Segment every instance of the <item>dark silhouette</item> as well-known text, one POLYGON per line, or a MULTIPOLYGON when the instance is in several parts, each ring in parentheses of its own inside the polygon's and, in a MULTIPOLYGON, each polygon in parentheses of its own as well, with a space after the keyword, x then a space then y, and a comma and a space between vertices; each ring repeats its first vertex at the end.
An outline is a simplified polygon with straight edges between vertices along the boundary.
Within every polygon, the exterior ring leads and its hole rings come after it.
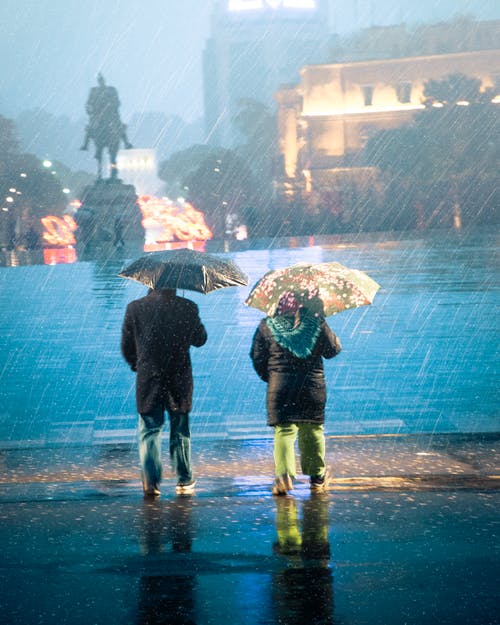
POLYGON ((105 84, 104 76, 98 74, 98 86, 91 88, 86 105, 86 110, 89 116, 89 121, 81 150, 87 150, 91 139, 95 144, 95 157, 98 163, 98 177, 102 178, 102 160, 104 149, 108 150, 111 167, 111 178, 117 178, 116 156, 122 141, 126 149, 132 148, 126 134, 126 126, 121 122, 119 111, 120 102, 116 88, 105 84))
POLYGON ((162 475, 161 440, 165 409, 168 413, 170 424, 170 452, 173 468, 178 477, 177 492, 183 493, 193 489, 195 482, 192 475, 189 418, 192 405, 193 381, 190 353, 190 346, 200 347, 206 343, 207 333, 199 317, 198 308, 194 302, 176 295, 175 289, 150 290, 147 296, 130 302, 127 307, 122 330, 121 348, 123 356, 132 369, 137 372, 136 385, 137 410, 140 416, 139 425, 139 452, 144 492, 145 496, 160 496, 159 487, 162 475))
POLYGON ((323 360, 333 358, 343 349, 338 338, 329 327, 323 317, 302 306, 292 293, 285 293, 280 298, 276 314, 261 321, 254 335, 250 355, 255 370, 261 379, 267 383, 266 404, 268 416, 268 425, 274 427, 274 454, 276 478, 272 489, 273 495, 284 495, 293 488, 293 480, 296 475, 295 442, 298 436, 302 472, 310 477, 310 486, 313 491, 323 490, 328 487, 329 473, 326 466, 324 430, 326 394, 323 360))
POLYGON ((139 538, 143 557, 139 582, 139 601, 136 625, 196 625, 196 603, 195 599, 196 583, 196 576, 189 565, 189 557, 194 536, 192 517, 192 498, 182 496, 165 504, 157 500, 146 501, 143 510, 143 521, 141 525, 139 538), (170 554, 184 554, 186 559, 174 575, 164 563, 170 561, 170 554))

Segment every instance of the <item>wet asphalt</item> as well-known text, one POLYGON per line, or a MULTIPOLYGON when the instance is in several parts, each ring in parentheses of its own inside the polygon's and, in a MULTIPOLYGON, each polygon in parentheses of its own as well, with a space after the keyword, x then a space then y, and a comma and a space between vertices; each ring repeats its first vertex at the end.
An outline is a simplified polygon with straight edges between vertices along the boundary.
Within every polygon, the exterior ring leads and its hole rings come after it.
POLYGON ((268 439, 244 440, 193 440, 193 461, 198 481, 194 496, 177 496, 166 458, 161 498, 143 499, 135 445, 112 445, 5 449, 0 452, 0 535, 2 554, 0 569, 0 619, 5 624, 225 624, 272 625, 319 624, 464 624, 487 625, 499 623, 499 533, 500 435, 439 435, 328 437, 327 456, 334 479, 328 493, 311 495, 306 476, 299 475, 294 492, 288 497, 272 497, 272 441, 268 439))

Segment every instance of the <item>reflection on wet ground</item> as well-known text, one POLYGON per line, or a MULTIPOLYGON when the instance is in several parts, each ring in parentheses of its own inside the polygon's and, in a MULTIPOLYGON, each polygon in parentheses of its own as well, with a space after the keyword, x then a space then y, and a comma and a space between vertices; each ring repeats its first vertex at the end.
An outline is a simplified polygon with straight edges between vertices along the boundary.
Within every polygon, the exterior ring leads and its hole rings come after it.
POLYGON ((145 501, 137 494, 38 502, 2 503, 0 533, 3 549, 0 595, 4 622, 29 624, 154 624, 213 625, 225 623, 289 625, 316 624, 497 624, 498 587, 496 575, 498 561, 492 537, 498 529, 498 492, 468 491, 331 493, 317 496, 305 492, 278 499, 268 495, 213 496, 209 491, 202 496, 145 501))
POLYGON ((349 624, 358 625, 497 624, 498 521, 500 461, 499 435, 434 434, 410 436, 328 437, 327 459, 334 477, 330 492, 311 495, 307 477, 299 475, 292 496, 272 497, 271 490, 273 475, 272 440, 198 440, 193 446, 193 463, 198 482, 194 496, 175 496, 175 481, 165 457, 165 478, 160 499, 143 499, 135 445, 11 449, 1 451, 0 540, 2 547, 0 598, 4 623, 29 625, 147 624, 218 625, 225 622, 247 625, 349 624))

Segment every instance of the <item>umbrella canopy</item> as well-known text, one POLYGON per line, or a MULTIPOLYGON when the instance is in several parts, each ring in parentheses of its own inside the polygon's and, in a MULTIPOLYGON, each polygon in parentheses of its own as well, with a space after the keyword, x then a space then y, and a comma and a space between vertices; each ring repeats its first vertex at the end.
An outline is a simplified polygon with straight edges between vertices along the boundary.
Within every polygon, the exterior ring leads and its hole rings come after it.
POLYGON ((233 261, 224 260, 210 254, 186 249, 164 251, 147 253, 122 269, 119 276, 137 281, 153 289, 166 289, 170 288, 191 290, 203 293, 226 287, 248 285, 248 278, 233 261))
POLYGON ((275 315, 280 299, 285 296, 295 299, 302 306, 326 317, 348 309, 371 304, 376 293, 380 286, 364 272, 355 269, 351 269, 337 262, 315 264, 301 263, 288 267, 268 272, 255 284, 245 302, 248 306, 256 308, 271 316, 275 315))

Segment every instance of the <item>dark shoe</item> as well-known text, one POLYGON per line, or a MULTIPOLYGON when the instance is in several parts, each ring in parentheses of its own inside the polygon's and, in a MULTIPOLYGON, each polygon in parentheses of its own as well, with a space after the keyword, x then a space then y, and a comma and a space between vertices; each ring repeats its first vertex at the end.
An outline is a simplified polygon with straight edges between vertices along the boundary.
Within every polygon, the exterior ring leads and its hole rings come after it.
POLYGON ((312 492, 322 492, 327 490, 331 480, 330 472, 326 470, 323 476, 311 476, 310 481, 310 487, 312 492))
POLYGON ((301 546, 300 542, 298 543, 283 543, 278 541, 273 544, 273 552, 280 555, 296 556, 301 554, 301 546))
POLYGON ((180 481, 177 483, 176 490, 177 493, 184 494, 192 493, 196 484, 196 479, 192 479, 188 481, 180 481))
POLYGON ((315 559, 326 560, 330 559, 331 554, 330 551, 330 546, 328 542, 314 541, 309 542, 304 542, 302 546, 302 554, 304 558, 309 559, 315 559))
POLYGON ((276 476, 272 489, 272 494, 277 496, 286 495, 289 491, 293 490, 293 485, 292 478, 287 474, 277 477, 276 476))

